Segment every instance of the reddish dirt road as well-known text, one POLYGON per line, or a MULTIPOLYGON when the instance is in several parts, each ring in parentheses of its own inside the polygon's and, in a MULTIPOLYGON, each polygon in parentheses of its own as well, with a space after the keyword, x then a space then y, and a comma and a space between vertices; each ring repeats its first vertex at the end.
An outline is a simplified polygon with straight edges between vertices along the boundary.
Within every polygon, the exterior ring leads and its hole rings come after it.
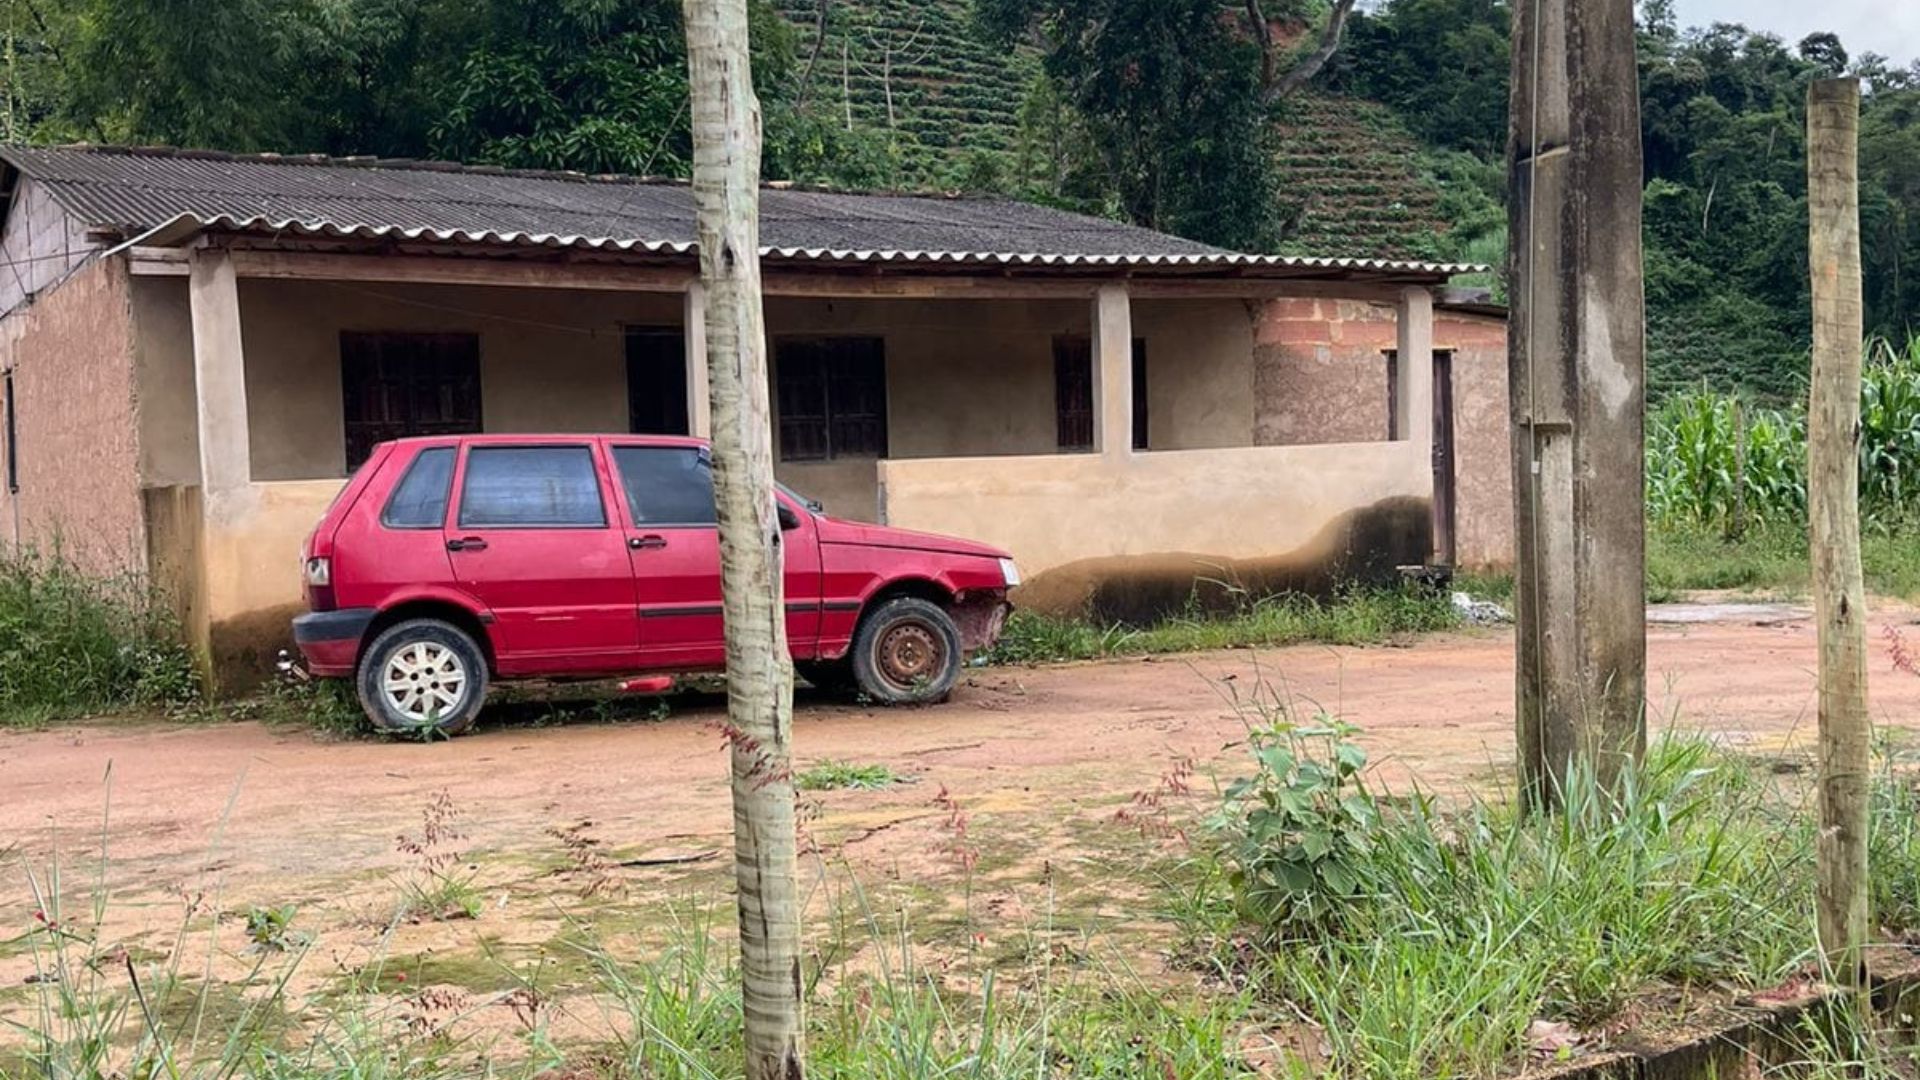
MULTIPOLYGON (((331 742, 248 723, 182 728, 65 728, 0 735, 0 816, 26 855, 96 855, 104 813, 117 874, 125 885, 159 887, 216 860, 238 885, 257 877, 280 883, 354 874, 395 863, 394 837, 417 822, 426 797, 445 788, 461 808, 469 846, 498 853, 553 847, 549 826, 591 819, 598 833, 635 852, 724 844, 731 823, 714 700, 681 701, 670 719, 644 725, 517 728, 481 724, 476 735, 434 745, 370 741, 331 742)), ((856 837, 904 826, 874 853, 912 851, 934 790, 945 787, 981 815, 1048 825, 1111 811, 1186 756, 1208 769, 1238 767, 1227 747, 1244 729, 1227 696, 1252 696, 1264 679, 1308 712, 1321 707, 1360 725, 1382 778, 1402 786, 1410 774, 1431 787, 1505 778, 1512 759, 1511 632, 1486 630, 1426 638, 1409 647, 1308 647, 973 673, 946 707, 919 711, 881 711, 802 701, 793 741, 800 764, 831 758, 887 765, 924 783, 855 799, 829 795, 820 828, 856 837)), ((1766 753, 1811 733, 1814 636, 1808 620, 1747 611, 1733 621, 1652 626, 1649 682, 1656 727, 1701 728, 1766 753)), ((1913 620, 1905 609, 1882 611, 1874 623, 1873 709, 1880 724, 1920 726, 1920 680, 1891 670, 1879 638, 1885 625, 1913 620)))

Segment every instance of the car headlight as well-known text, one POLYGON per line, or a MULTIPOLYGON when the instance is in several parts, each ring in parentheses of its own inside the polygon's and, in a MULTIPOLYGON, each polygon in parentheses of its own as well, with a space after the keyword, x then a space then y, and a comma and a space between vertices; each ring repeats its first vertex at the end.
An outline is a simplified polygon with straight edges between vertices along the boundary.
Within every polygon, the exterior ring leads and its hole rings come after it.
POLYGON ((1009 588, 1021 585, 1021 578, 1014 560, 1007 558, 1002 558, 998 560, 1005 585, 1009 588))
POLYGON ((305 576, 307 584, 317 587, 325 587, 330 585, 330 559, 326 557, 311 557, 305 563, 305 576))

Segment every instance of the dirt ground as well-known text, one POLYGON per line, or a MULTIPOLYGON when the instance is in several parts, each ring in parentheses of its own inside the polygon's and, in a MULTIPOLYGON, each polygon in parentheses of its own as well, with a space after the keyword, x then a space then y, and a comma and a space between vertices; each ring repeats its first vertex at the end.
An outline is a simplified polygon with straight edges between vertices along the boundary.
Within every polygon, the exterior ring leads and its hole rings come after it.
MULTIPOLYGON (((101 874, 116 896, 115 934, 158 942, 187 922, 211 920, 225 956, 245 951, 225 926, 247 905, 298 904, 305 932, 327 936, 335 976, 381 957, 529 956, 562 932, 580 904, 621 907, 642 937, 646 903, 726 899, 731 821, 717 698, 681 698, 663 721, 617 725, 505 726, 483 719, 475 734, 449 742, 320 741, 307 732, 246 723, 183 727, 136 724, 0 733, 0 854, 16 848, 0 883, 0 927, 27 926, 35 906, 20 869, 61 865, 76 896, 101 874), (427 801, 444 790, 457 810, 458 846, 485 896, 488 910, 471 923, 394 926, 394 902, 419 860, 396 849, 397 836, 417 833, 427 801)), ((972 672, 946 707, 893 712, 801 699, 793 734, 797 766, 830 759, 886 765, 910 782, 879 791, 805 794, 806 838, 853 880, 895 882, 936 907, 959 893, 1013 925, 1043 904, 1115 927, 1137 923, 1146 885, 1134 873, 1169 842, 1134 818, 1184 797, 1170 821, 1190 822, 1219 777, 1239 769, 1234 748, 1258 700, 1335 713, 1362 728, 1377 780, 1391 787, 1507 783, 1513 757, 1512 631, 1498 628, 1427 637, 1402 647, 1301 647, 972 672)), ((1786 607, 1674 605, 1657 610, 1649 629, 1652 726, 1707 731, 1756 754, 1803 754, 1813 728, 1815 635, 1805 611, 1786 607)), ((1885 629, 1916 622, 1912 608, 1881 607, 1872 622, 1872 708, 1886 727, 1920 728, 1920 679, 1892 670, 1885 629)), ((0 996, 31 972, 25 955, 0 949, 0 996)))

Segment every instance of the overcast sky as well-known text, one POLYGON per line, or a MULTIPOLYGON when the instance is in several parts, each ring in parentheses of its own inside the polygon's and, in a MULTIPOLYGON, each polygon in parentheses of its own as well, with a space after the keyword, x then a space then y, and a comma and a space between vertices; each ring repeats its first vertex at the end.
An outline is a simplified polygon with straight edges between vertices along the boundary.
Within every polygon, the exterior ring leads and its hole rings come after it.
POLYGON ((1850 56, 1875 51, 1905 65, 1920 56, 1920 3, 1913 0, 1675 0, 1676 20, 1683 26, 1704 26, 1716 22, 1736 22, 1780 35, 1790 46, 1812 31, 1827 30, 1837 33, 1850 56))

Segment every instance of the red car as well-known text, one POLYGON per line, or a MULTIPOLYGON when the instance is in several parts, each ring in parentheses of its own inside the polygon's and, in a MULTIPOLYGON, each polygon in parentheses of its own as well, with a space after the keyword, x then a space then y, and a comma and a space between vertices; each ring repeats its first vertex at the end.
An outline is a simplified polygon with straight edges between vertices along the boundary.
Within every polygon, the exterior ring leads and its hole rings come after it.
MULTIPOLYGON (((308 613, 294 619, 294 638, 314 675, 355 678, 359 699, 373 722, 386 730, 458 733, 474 722, 490 679, 579 678, 721 670, 724 666, 720 565, 709 451, 699 440, 660 437, 521 435, 413 438, 378 445, 308 538, 302 554, 308 613)), ((834 519, 784 488, 777 493, 784 542, 787 633, 798 672, 819 687, 857 689, 887 705, 935 702, 949 694, 967 654, 990 647, 1001 630, 1017 573, 1007 553, 980 543, 834 519)))

